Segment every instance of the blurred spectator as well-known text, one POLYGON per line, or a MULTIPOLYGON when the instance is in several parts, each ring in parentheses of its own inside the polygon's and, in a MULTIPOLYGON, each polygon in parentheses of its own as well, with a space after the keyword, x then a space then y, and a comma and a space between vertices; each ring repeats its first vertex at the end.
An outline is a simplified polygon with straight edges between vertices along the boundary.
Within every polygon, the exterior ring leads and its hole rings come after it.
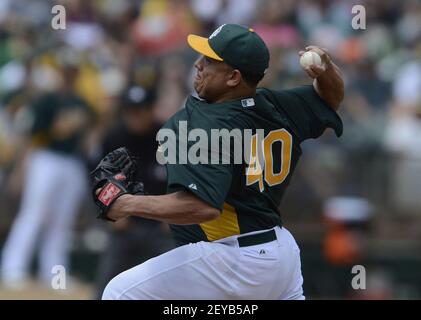
POLYGON ((401 67, 395 78, 393 89, 394 97, 394 102, 389 113, 389 117, 385 135, 385 145, 388 151, 395 156, 395 163, 391 178, 394 182, 392 186, 393 203, 394 208, 407 213, 411 212, 413 208, 419 208, 421 205, 421 199, 418 192, 421 188, 421 142, 419 138, 421 134, 421 61, 415 59, 408 62, 401 67))
POLYGON ((158 68, 158 75, 157 73, 158 84, 156 89, 157 99, 154 109, 154 117, 159 124, 163 124, 175 113, 182 108, 186 93, 187 93, 187 86, 185 82, 186 68, 184 63, 180 57, 174 56, 167 56, 160 61, 158 68))
POLYGON ((367 232, 372 213, 372 209, 370 204, 366 199, 355 197, 335 197, 328 200, 325 205, 324 215, 327 226, 328 226, 324 244, 324 255, 330 264, 342 266, 351 266, 360 263, 366 254, 367 240, 367 232))
POLYGON ((337 298, 344 298, 355 289, 351 285, 352 283, 349 278, 350 272, 355 265, 360 265, 365 266, 368 252, 369 227, 372 219, 372 206, 365 198, 346 196, 339 196, 328 199, 324 206, 324 218, 326 226, 326 233, 323 243, 323 254, 328 266, 334 267, 335 272, 329 276, 330 288, 330 293, 337 298))
POLYGON ((245 1, 241 0, 216 0, 212 1, 200 0, 191 0, 192 11, 200 20, 205 27, 205 32, 213 30, 218 26, 228 22, 245 25, 250 25, 257 9, 258 0, 252 0, 245 1))
POLYGON ((141 55, 153 55, 157 56, 170 53, 179 49, 185 46, 185 40, 187 35, 193 28, 193 18, 187 1, 183 0, 145 0, 142 4, 139 19, 134 25, 132 30, 133 40, 141 55))

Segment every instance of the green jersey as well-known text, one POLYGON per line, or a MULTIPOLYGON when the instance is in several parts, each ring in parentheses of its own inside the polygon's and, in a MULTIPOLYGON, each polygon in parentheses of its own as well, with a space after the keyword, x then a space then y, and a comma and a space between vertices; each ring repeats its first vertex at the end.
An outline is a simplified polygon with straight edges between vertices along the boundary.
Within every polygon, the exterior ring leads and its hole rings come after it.
POLYGON ((31 131, 34 145, 38 147, 46 148, 53 151, 66 154, 79 154, 82 138, 88 127, 94 118, 94 114, 85 101, 76 95, 62 92, 52 92, 41 95, 31 106, 31 114, 34 120, 32 124, 31 131))
MULTIPOLYGON (((229 130, 240 129, 242 133, 248 128, 252 133, 250 141, 249 156, 244 154, 244 159, 249 159, 248 163, 235 163, 232 159, 235 155, 231 147, 229 154, 230 159, 229 163, 191 163, 181 164, 179 154, 177 154, 177 163, 167 164, 167 192, 171 193, 181 190, 188 190, 205 202, 222 211, 216 220, 200 224, 184 225, 171 225, 171 229, 178 245, 201 241, 212 241, 231 236, 274 227, 282 224, 280 213, 278 209, 281 199, 289 183, 302 151, 300 145, 304 140, 318 137, 329 127, 335 130, 337 136, 342 135, 342 122, 337 113, 322 100, 315 91, 312 85, 287 90, 277 91, 259 88, 255 96, 246 99, 210 104, 191 96, 186 100, 185 107, 168 120, 164 127, 175 132, 180 132, 180 124, 186 124, 184 134, 200 128, 211 135, 211 131, 225 129, 229 130), (263 129, 264 134, 260 140, 257 135, 258 129, 263 129), (259 157, 257 153, 259 146, 264 157, 259 157)), ((180 133, 175 137, 178 144, 180 138, 180 133)), ((187 142, 190 147, 194 142, 187 142)), ((246 153, 246 147, 241 151, 246 153)))

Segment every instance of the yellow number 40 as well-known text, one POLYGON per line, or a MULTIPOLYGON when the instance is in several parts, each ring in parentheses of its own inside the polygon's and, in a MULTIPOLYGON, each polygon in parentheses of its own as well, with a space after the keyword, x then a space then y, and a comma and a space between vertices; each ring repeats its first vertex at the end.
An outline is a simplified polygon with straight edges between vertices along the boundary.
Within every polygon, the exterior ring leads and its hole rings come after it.
POLYGON ((253 135, 251 140, 250 157, 249 165, 246 172, 246 185, 249 186, 255 183, 258 183, 260 192, 264 191, 263 175, 266 183, 270 186, 274 186, 282 183, 288 175, 290 171, 292 148, 292 137, 290 133, 284 129, 280 129, 278 130, 270 131, 268 135, 262 140, 264 165, 263 169, 259 162, 259 158, 257 155, 257 134, 253 135), (274 143, 280 141, 282 146, 281 153, 281 168, 278 173, 274 173, 273 156, 272 148, 274 143))

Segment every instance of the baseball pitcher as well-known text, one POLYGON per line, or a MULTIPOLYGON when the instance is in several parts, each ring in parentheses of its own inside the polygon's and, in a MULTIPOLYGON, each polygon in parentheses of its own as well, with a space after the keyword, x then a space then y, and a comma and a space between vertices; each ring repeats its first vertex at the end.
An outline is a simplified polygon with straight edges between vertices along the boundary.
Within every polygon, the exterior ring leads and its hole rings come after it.
POLYGON ((305 140, 319 137, 328 128, 332 128, 339 137, 342 133, 342 122, 336 112, 344 96, 344 86, 341 74, 326 50, 313 46, 299 53, 299 57, 310 50, 320 56, 321 64, 311 63, 303 67, 314 83, 288 90, 272 90, 256 87, 269 66, 269 52, 263 40, 250 28, 232 24, 221 25, 209 38, 191 35, 187 39, 190 46, 201 55, 194 65, 197 70, 194 87, 198 97, 188 96, 183 109, 174 115, 163 127, 164 133, 157 137, 160 143, 160 152, 167 156, 175 153, 174 161, 167 161, 167 194, 160 196, 145 195, 141 184, 130 177, 136 163, 124 149, 116 150, 100 163, 93 173, 93 196, 100 209, 100 217, 110 220, 116 220, 132 215, 170 223, 178 247, 116 276, 104 290, 103 299, 304 299, 299 249, 292 235, 283 225, 278 208, 301 154, 300 144, 305 140), (224 147, 223 140, 231 140, 240 135, 242 149, 234 143, 224 147), (212 141, 216 131, 223 136, 216 144, 212 141), (198 152, 202 161, 191 160, 198 152), (234 133, 228 137, 221 132, 234 133), (202 148, 197 148, 200 139, 202 148))

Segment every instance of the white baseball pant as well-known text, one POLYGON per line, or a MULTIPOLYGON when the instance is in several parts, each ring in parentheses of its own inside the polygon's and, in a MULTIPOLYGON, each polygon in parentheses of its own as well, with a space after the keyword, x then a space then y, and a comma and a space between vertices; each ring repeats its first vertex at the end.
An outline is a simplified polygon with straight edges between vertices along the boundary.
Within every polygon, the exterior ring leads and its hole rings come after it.
MULTIPOLYGON (((301 272, 300 251, 293 237, 287 229, 275 226, 276 240, 256 245, 244 246, 239 246, 238 235, 211 242, 200 242, 181 246, 126 271, 118 275, 110 281, 103 293, 102 299, 161 300, 178 300, 261 299, 271 300, 286 299, 305 299, 302 288, 303 280, 301 272)), ((261 231, 246 234, 242 236, 261 233, 261 231)))
POLYGON ((39 261, 39 277, 46 282, 51 282, 53 265, 61 265, 68 268, 68 251, 71 243, 72 229, 82 198, 86 193, 87 185, 85 169, 81 161, 73 157, 46 150, 33 151, 30 156, 20 208, 3 249, 1 269, 2 280, 7 284, 26 279, 29 274, 30 263, 37 244, 40 244, 39 261))

